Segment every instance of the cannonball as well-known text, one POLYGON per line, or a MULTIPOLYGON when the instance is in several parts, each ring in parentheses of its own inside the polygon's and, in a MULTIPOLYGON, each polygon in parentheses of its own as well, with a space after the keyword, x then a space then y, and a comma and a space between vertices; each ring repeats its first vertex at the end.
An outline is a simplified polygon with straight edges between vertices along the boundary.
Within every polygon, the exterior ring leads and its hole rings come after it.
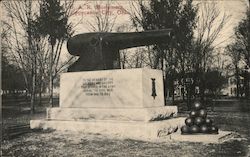
POLYGON ((201 117, 205 118, 207 115, 207 111, 204 109, 199 110, 199 113, 198 113, 200 117, 201 117))
POLYGON ((190 117, 189 117, 185 119, 185 124, 188 126, 192 126, 194 123, 194 119, 190 117))
POLYGON ((189 127, 185 125, 186 126, 182 126, 181 128, 181 132, 182 134, 186 134, 190 133, 190 128, 189 127))
POLYGON ((194 102, 193 107, 195 110, 200 110, 202 108, 202 104, 201 103, 197 101, 198 102, 194 102))
POLYGON ((200 128, 200 132, 203 133, 209 133, 210 130, 208 129, 210 128, 205 125, 202 125, 200 128))
POLYGON ((202 126, 200 125, 204 124, 204 119, 201 117, 196 117, 194 120, 194 124, 198 125, 196 126, 202 126))
POLYGON ((190 127, 190 133, 199 133, 200 132, 200 128, 196 125, 194 125, 190 127))
POLYGON ((198 115, 197 111, 194 111, 194 110, 190 112, 189 116, 193 118, 197 116, 198 115))
POLYGON ((210 118, 206 118, 205 120, 205 124, 208 126, 211 126, 212 124, 212 120, 210 118))
POLYGON ((210 133, 217 134, 218 134, 218 127, 214 126, 211 126, 210 129, 210 133))

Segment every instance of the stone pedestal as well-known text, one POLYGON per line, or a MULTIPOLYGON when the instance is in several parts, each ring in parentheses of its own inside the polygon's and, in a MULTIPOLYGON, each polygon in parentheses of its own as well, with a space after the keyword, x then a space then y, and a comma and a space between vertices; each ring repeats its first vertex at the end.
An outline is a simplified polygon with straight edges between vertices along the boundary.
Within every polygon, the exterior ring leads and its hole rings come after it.
POLYGON ((124 70, 111 70, 63 73, 60 82, 60 108, 47 108, 47 120, 33 120, 30 122, 32 130, 36 128, 81 131, 91 133, 112 134, 116 134, 130 138, 136 138, 151 139, 169 135, 176 131, 181 125, 184 125, 184 118, 176 118, 177 114, 177 106, 164 106, 163 82, 162 71, 149 69, 128 69, 124 70))
POLYGON ((60 86, 60 107, 65 108, 134 108, 153 107, 157 107, 164 106, 163 81, 162 75, 162 71, 158 70, 146 69, 126 69, 122 70, 107 70, 97 71, 79 72, 65 73, 61 75, 60 86))

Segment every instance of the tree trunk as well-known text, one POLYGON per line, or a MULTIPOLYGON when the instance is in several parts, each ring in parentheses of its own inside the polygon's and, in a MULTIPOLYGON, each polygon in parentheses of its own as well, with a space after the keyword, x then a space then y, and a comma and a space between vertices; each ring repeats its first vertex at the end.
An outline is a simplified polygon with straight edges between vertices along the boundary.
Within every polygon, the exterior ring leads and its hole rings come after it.
POLYGON ((36 61, 33 62, 35 62, 32 67, 32 83, 31 98, 31 106, 30 107, 31 111, 30 109, 31 114, 34 114, 35 110, 35 105, 34 107, 35 101, 36 87, 36 67, 35 69, 36 65, 36 61))
POLYGON ((205 85, 204 72, 201 73, 200 82, 200 91, 201 95, 200 100, 201 98, 201 103, 206 103, 204 102, 205 94, 205 85))
POLYGON ((174 104, 175 98, 175 91, 174 84, 174 80, 173 77, 171 81, 172 95, 172 104, 174 104))
POLYGON ((238 99, 239 97, 239 82, 240 84, 239 80, 240 82, 239 77, 239 71, 238 66, 235 66, 236 70, 236 95, 238 99))
POLYGON ((39 106, 42 106, 42 90, 40 89, 42 89, 40 84, 39 91, 39 106))
POLYGON ((182 80, 182 88, 181 89, 182 101, 185 101, 185 83, 186 77, 183 71, 182 80))
POLYGON ((168 91, 169 88, 167 86, 167 73, 166 70, 164 75, 166 76, 162 79, 164 79, 164 86, 163 84, 164 88, 164 104, 167 105, 167 101, 166 103, 168 96, 169 98, 169 92, 168 94, 169 89, 168 91))
POLYGON ((191 108, 191 85, 189 84, 185 87, 187 87, 187 108, 189 112, 191 108))
POLYGON ((122 69, 125 69, 125 65, 126 57, 124 53, 123 54, 123 58, 122 65, 122 69))
POLYGON ((185 98, 185 94, 184 85, 181 89, 182 98, 182 102, 183 101, 187 100, 185 98))
POLYGON ((30 108, 30 113, 31 115, 34 114, 35 108, 35 102, 36 86, 36 53, 34 52, 34 48, 32 44, 32 40, 31 27, 31 10, 32 4, 31 0, 29 0, 28 3, 28 13, 27 11, 28 15, 27 14, 28 21, 27 25, 28 39, 28 43, 29 49, 32 55, 32 60, 31 58, 32 64, 31 62, 32 66, 32 70, 31 68, 32 74, 32 84, 31 91, 30 108))
POLYGON ((53 66, 53 58, 54 46, 55 45, 51 44, 52 50, 50 54, 50 58, 49 73, 49 103, 52 108, 53 106, 53 68, 52 70, 53 66))
POLYGON ((35 106, 36 90, 36 81, 37 69, 36 71, 37 67, 37 61, 36 63, 37 59, 36 54, 34 51, 33 47, 31 48, 32 50, 33 55, 32 68, 32 82, 31 97, 31 108, 30 106, 31 110, 31 114, 34 114, 35 110, 35 106))
POLYGON ((172 104, 174 104, 175 98, 174 90, 172 90, 172 104))
POLYGON ((249 76, 247 75, 249 75, 247 71, 245 71, 244 83, 245 91, 245 98, 248 99, 249 97, 249 76))
MULTIPOLYGON (((39 81, 39 106, 42 106, 42 78, 40 78, 39 81)), ((40 73, 41 75, 41 72, 40 73)))

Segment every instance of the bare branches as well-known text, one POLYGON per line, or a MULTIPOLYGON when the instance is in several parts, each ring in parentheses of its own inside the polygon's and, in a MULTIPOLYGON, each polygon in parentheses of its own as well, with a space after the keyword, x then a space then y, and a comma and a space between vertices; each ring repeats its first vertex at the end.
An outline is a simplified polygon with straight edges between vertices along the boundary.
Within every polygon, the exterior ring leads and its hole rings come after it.
POLYGON ((196 53, 197 63, 195 64, 199 65, 199 67, 203 69, 207 69, 213 56, 213 52, 214 48, 215 48, 227 40, 228 39, 219 42, 217 40, 223 30, 227 24, 229 20, 230 16, 225 13, 221 13, 217 6, 215 2, 202 2, 198 4, 199 11, 197 25, 195 32, 196 37, 194 45, 196 53))
MULTIPOLYGON (((21 1, 4 1, 3 4, 6 14, 8 21, 5 22, 4 34, 0 34, 7 39, 5 40, 6 46, 6 51, 9 52, 9 57, 14 64, 18 65, 20 71, 22 72, 28 91, 32 96, 31 100, 31 104, 34 104, 34 100, 37 84, 39 84, 40 88, 47 88, 41 85, 45 85, 44 82, 48 82, 49 77, 49 57, 51 53, 49 38, 48 36, 40 36, 36 27, 35 27, 37 16, 38 18, 37 11, 42 3, 42 1, 25 0, 21 1)), ((60 63, 60 58, 61 54, 62 46, 64 42, 68 36, 64 36, 56 41, 56 45, 55 50, 53 53, 53 76, 56 77, 59 70, 56 68, 62 69, 60 63)), ((74 14, 73 8, 74 1, 70 1, 64 0, 64 3, 60 3, 63 7, 64 16, 67 18, 74 14)), ((72 30, 73 26, 73 23, 69 23, 67 27, 68 30, 72 30)), ((69 36, 73 34, 72 31, 69 35, 69 36)), ((43 90, 41 89, 38 91, 43 92, 43 90)))
MULTIPOLYGON (((27 91, 31 93, 32 93, 32 98, 34 98, 35 84, 35 65, 36 59, 34 51, 34 47, 33 43, 31 39, 30 28, 30 21, 34 16, 34 14, 32 14, 31 9, 32 1, 30 0, 26 0, 28 1, 4 1, 3 4, 5 8, 4 8, 7 13, 7 17, 9 20, 7 26, 10 28, 8 34, 8 38, 6 38, 6 42, 8 46, 8 52, 11 52, 10 58, 14 58, 13 59, 21 72, 23 76, 26 86, 27 91), (34 79, 30 80, 31 76, 34 79)), ((31 99, 31 106, 35 105, 34 104, 34 99, 31 99)))
POLYGON ((136 27, 137 32, 139 30, 137 29, 142 29, 144 24, 143 11, 145 10, 144 8, 147 4, 148 3, 142 0, 138 0, 136 1, 130 1, 130 11, 126 11, 131 14, 130 15, 130 16, 133 23, 136 27))
POLYGON ((112 32, 116 21, 117 16, 112 14, 110 10, 110 5, 111 5, 109 0, 108 0, 104 2, 106 3, 98 2, 93 2, 94 6, 95 12, 96 13, 93 18, 89 20, 87 18, 86 20, 87 25, 88 23, 89 31, 109 32, 112 32))
POLYGON ((200 16, 198 16, 197 28, 196 29, 197 37, 196 42, 199 44, 205 44, 207 48, 213 45, 216 39, 218 39, 219 36, 223 29, 226 25, 230 16, 225 13, 224 12, 221 16, 221 13, 217 7, 215 2, 204 2, 199 4, 200 16))

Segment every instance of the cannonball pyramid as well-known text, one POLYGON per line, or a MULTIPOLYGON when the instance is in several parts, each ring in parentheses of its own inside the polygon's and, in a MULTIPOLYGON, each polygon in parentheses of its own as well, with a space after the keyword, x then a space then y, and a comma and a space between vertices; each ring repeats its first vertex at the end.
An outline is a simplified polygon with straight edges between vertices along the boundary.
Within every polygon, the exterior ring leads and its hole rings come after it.
POLYGON ((185 120, 185 125, 181 127, 181 132, 183 135, 198 134, 218 134, 218 126, 217 128, 214 124, 213 126, 213 121, 209 118, 207 118, 207 112, 204 106, 199 102, 194 102, 192 106, 192 108, 189 114, 189 118, 188 116, 185 120))

